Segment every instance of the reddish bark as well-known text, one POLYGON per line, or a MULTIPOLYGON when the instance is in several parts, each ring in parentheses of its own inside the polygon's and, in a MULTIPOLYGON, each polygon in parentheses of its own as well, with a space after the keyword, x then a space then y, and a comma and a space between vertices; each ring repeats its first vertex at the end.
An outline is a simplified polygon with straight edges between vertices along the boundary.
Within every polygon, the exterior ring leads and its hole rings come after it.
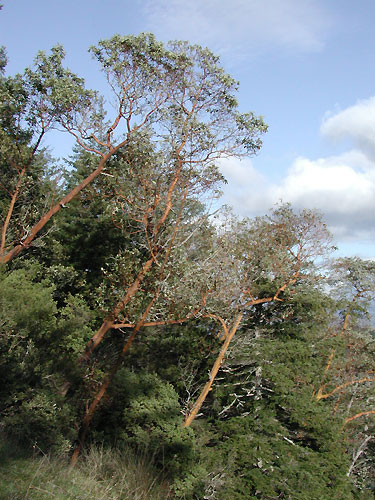
POLYGON ((145 310, 140 320, 134 328, 132 333, 124 345, 122 350, 116 361, 113 365, 108 375, 104 380, 99 390, 87 410, 80 429, 78 437, 78 443, 73 453, 71 460, 71 467, 74 467, 84 444, 91 421, 101 401, 113 379, 116 374, 119 367, 122 362, 125 355, 129 349, 138 331, 142 328, 149 313, 160 292, 159 288, 145 310))

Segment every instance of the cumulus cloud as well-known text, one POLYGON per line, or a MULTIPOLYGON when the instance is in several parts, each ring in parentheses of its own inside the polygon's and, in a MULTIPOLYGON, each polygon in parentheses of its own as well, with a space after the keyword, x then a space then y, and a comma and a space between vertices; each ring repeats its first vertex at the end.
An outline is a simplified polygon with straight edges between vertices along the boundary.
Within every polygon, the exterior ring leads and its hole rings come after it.
POLYGON ((249 216, 262 215, 270 209, 275 204, 269 195, 269 181, 254 168, 253 163, 250 159, 241 160, 234 158, 225 158, 220 161, 219 166, 221 172, 229 183, 223 187, 223 194, 222 203, 230 206, 234 208, 235 212, 243 216, 249 216))
POLYGON ((286 177, 280 185, 270 187, 267 192, 272 200, 282 199, 288 201, 298 208, 315 208, 323 212, 326 220, 337 237, 341 239, 354 239, 363 238, 366 233, 367 238, 375 237, 375 220, 374 216, 375 204, 375 168, 364 154, 358 151, 352 151, 342 155, 319 159, 314 161, 304 158, 297 158, 291 167, 286 177))
POLYGON ((225 203, 231 203, 239 214, 252 216, 267 212, 277 202, 289 202, 296 208, 304 208, 317 209, 323 213, 325 220, 339 242, 359 241, 375 241, 375 159, 373 155, 375 142, 375 134, 371 136, 371 127, 374 123, 374 98, 347 109, 332 116, 323 123, 322 132, 331 138, 352 139, 359 147, 342 154, 314 160, 302 157, 296 158, 280 183, 273 183, 261 176, 250 161, 226 160, 222 166, 222 171, 229 181, 230 188, 224 191, 225 203), (363 126, 358 117, 362 117, 364 122, 369 127, 363 126))
POLYGON ((297 51, 317 51, 323 47, 325 36, 331 23, 329 14, 319 6, 317 0, 267 0, 266 6, 263 0, 233 0, 229 2, 222 0, 147 0, 143 5, 144 12, 152 29, 159 37, 185 39, 207 45, 224 53, 228 48, 237 50, 241 53, 259 49, 271 44, 297 51))
POLYGON ((375 96, 368 99, 360 101, 356 104, 340 112, 333 114, 328 114, 323 122, 321 129, 322 134, 334 141, 350 140, 358 147, 369 155, 375 160, 375 96))

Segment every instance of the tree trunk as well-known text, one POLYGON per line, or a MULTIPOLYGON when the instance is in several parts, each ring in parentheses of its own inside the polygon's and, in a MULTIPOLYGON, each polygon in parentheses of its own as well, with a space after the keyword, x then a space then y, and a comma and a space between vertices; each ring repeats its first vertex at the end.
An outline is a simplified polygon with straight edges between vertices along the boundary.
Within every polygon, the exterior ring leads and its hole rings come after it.
POLYGON ((209 375, 209 380, 205 385, 201 393, 193 407, 190 413, 186 417, 184 422, 183 427, 189 427, 195 418, 202 405, 211 389, 211 387, 218 372, 222 364, 223 360, 228 348, 231 341, 233 337, 237 331, 243 317, 243 312, 240 312, 237 316, 234 323, 221 348, 218 356, 209 375))

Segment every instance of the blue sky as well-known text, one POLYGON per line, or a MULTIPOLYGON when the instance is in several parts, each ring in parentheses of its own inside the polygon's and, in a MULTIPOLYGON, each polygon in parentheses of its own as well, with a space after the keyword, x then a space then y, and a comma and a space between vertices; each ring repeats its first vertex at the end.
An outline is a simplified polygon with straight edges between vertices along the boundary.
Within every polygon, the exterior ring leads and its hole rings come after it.
MULTIPOLYGON (((239 103, 242 111, 250 110, 263 116, 270 127, 259 155, 248 160, 223 162, 221 167, 229 182, 224 191, 223 201, 233 206, 237 214, 250 216, 263 214, 278 201, 290 202, 297 208, 317 208, 323 212, 342 253, 375 259, 375 2, 370 0, 269 0, 127 0, 2 0, 4 7, 0 14, 0 43, 6 46, 9 60, 8 73, 20 72, 31 63, 38 50, 48 50, 56 43, 63 44, 67 52, 67 66, 87 79, 88 87, 103 89, 103 81, 98 69, 87 52, 89 46, 116 33, 125 34, 151 31, 161 40, 184 39, 207 46, 221 56, 222 64, 230 74, 240 81, 239 103)), ((68 156, 70 149, 70 139, 53 134, 48 143, 56 156, 68 156)))

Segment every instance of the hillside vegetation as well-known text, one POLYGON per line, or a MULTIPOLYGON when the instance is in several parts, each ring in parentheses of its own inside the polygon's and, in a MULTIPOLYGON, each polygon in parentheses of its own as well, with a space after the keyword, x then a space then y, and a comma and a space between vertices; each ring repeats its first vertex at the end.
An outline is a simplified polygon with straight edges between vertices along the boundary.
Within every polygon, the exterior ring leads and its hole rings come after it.
POLYGON ((207 49, 176 41, 165 47, 150 34, 105 39, 90 49, 108 81, 112 106, 64 66, 64 49, 58 45, 48 54, 41 52, 23 74, 7 77, 5 50, 1 53, 0 100, 0 215, 0 366, 1 498, 238 500, 242 499, 347 500, 375 498, 375 330, 370 313, 375 293, 375 263, 357 258, 332 259, 333 242, 320 214, 281 204, 262 217, 238 219, 229 208, 213 210, 224 179, 218 167, 220 159, 257 154, 267 127, 253 112, 241 113, 235 96, 239 85, 221 67, 218 58, 207 49), (77 143, 67 161, 53 160, 45 146, 52 128, 72 135, 77 143))

